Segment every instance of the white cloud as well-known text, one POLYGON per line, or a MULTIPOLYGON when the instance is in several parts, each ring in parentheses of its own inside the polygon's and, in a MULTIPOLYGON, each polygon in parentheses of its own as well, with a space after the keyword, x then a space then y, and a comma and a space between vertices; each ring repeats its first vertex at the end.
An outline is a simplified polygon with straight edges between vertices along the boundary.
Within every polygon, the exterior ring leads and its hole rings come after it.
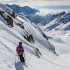
POLYGON ((27 2, 36 1, 70 1, 70 0, 14 0, 17 1, 29 1, 27 2))
POLYGON ((0 0, 0 2, 4 3, 5 4, 15 4, 23 6, 36 6, 39 5, 37 6, 48 5, 70 5, 70 0, 0 0))
MULTIPOLYGON (((70 0, 20 0, 20 1, 65 1, 70 1, 70 0)), ((17 0, 14 1, 19 1, 17 0)))
POLYGON ((59 13, 65 11, 66 12, 70 12, 70 10, 68 9, 40 9, 40 12, 37 12, 36 15, 44 16, 48 14, 52 14, 59 13))
POLYGON ((2 1, 14 1, 12 0, 0 0, 0 1, 4 2, 2 1))

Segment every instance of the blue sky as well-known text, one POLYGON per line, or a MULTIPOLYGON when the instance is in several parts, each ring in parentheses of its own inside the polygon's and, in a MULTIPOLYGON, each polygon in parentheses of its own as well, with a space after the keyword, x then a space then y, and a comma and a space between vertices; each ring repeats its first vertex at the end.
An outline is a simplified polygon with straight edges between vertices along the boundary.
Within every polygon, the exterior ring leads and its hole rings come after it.
POLYGON ((70 0, 0 0, 0 3, 9 4, 17 4, 23 6, 28 6, 26 5, 31 6, 37 6, 50 5, 70 5, 70 0))
POLYGON ((50 5, 51 6, 34 6, 34 8, 39 9, 59 9, 57 10, 61 9, 65 9, 65 10, 69 9, 70 11, 70 5, 58 5, 54 6, 50 5))

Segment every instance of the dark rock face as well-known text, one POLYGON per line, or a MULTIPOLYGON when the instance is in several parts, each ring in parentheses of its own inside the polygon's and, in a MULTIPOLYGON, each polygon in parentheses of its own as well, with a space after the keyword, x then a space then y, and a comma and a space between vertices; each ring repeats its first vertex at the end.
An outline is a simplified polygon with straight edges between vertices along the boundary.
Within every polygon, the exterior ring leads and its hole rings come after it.
POLYGON ((28 35, 23 37, 27 40, 27 41, 35 43, 33 42, 35 42, 32 35, 30 33, 29 37, 28 35))
POLYGON ((17 25, 21 27, 23 30, 24 28, 24 26, 22 24, 18 23, 17 25))
POLYGON ((48 38, 42 31, 42 36, 48 40, 48 38))
POLYGON ((40 28, 39 27, 40 32, 41 32, 43 37, 48 40, 48 37, 42 32, 40 28))
POLYGON ((4 19, 7 23, 9 25, 13 27, 13 20, 8 14, 6 18, 3 14, 6 13, 4 11, 0 11, 0 14, 4 19))
POLYGON ((17 15, 15 15, 15 14, 12 10, 12 14, 9 15, 15 19, 17 15))
POLYGON ((12 26, 13 28, 13 20, 10 16, 6 16, 8 17, 4 19, 7 21, 8 25, 12 26))

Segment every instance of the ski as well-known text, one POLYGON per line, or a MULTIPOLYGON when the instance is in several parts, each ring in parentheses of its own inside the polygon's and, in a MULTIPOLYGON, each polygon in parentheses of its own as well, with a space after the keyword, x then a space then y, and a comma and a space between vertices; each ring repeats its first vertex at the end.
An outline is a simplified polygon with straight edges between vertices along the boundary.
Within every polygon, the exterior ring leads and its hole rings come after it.
POLYGON ((28 65, 27 67, 26 63, 23 64, 28 68, 28 65))
POLYGON ((27 63, 23 63, 23 66, 24 64, 27 68, 29 67, 25 64, 27 63))

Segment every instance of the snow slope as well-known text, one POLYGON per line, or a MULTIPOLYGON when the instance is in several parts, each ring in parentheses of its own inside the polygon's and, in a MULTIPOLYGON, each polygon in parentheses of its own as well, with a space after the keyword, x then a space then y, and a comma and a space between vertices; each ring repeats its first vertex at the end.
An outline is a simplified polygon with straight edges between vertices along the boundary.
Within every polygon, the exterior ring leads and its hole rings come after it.
MULTIPOLYGON (((68 23, 64 24, 61 26, 59 26, 59 30, 54 30, 56 29, 51 30, 50 28, 49 32, 47 28, 46 30, 45 27, 48 27, 50 23, 45 26, 40 26, 41 29, 45 34, 46 35, 48 36, 48 40, 55 46, 56 51, 58 54, 60 59, 61 59, 69 63, 70 63, 70 42, 69 44, 70 40, 70 29, 69 31, 70 25, 69 27, 70 23, 69 21, 68 23), (61 28, 61 29, 60 30, 60 28, 61 28)), ((54 69, 57 70, 64 70, 62 69, 54 69)), ((66 66, 69 68, 70 66, 66 66)), ((51 23, 54 24, 54 22, 51 23)), ((61 62, 63 63, 62 60, 61 62)), ((67 70, 69 69, 64 69, 67 70)), ((55 20, 54 19, 54 21, 55 21, 55 20)), ((66 63, 65 62, 65 64, 66 64, 66 63)), ((53 70, 53 69, 52 68, 52 70, 53 70)))
MULTIPOLYGON (((2 15, 0 15, 0 70, 48 70, 46 69, 53 70, 70 70, 70 62, 66 60, 63 59, 64 55, 63 57, 61 56, 60 58, 60 54, 57 55, 59 55, 58 57, 55 53, 55 49, 56 50, 52 44, 50 44, 50 43, 47 39, 42 36, 42 32, 34 26, 33 26, 29 20, 24 17, 24 19, 23 19, 18 16, 14 19, 12 17, 13 21, 13 27, 12 27, 9 25, 7 25, 7 21, 4 19, 2 15), (28 66, 28 68, 20 62, 18 56, 16 54, 16 48, 18 45, 19 41, 22 41, 23 42, 23 46, 25 50, 24 56, 25 56, 26 63, 28 66), (39 49, 42 54, 42 55, 39 59, 36 55, 35 50, 36 48, 40 48, 39 49), (29 41, 26 39, 25 40, 24 35, 26 38, 29 37, 29 35, 32 35, 33 39, 30 39, 29 41)), ((0 5, 1 10, 3 9, 5 13, 3 14, 5 14, 4 17, 6 14, 9 15, 0 5)), ((7 7, 3 5, 5 8, 7 7)), ((65 36, 67 36, 66 34, 65 36)))
POLYGON ((50 18, 47 18, 47 21, 45 23, 44 22, 42 22, 37 25, 40 26, 40 28, 43 28, 43 30, 55 30, 56 32, 57 30, 70 30, 70 12, 66 13, 65 12, 62 12, 58 14, 54 14, 52 16, 50 16, 50 18), (44 26, 43 24, 45 24, 44 26), (52 19, 52 20, 51 19, 52 19), (49 22, 48 22, 49 21, 49 22), (43 26, 42 25, 43 25, 43 26))

